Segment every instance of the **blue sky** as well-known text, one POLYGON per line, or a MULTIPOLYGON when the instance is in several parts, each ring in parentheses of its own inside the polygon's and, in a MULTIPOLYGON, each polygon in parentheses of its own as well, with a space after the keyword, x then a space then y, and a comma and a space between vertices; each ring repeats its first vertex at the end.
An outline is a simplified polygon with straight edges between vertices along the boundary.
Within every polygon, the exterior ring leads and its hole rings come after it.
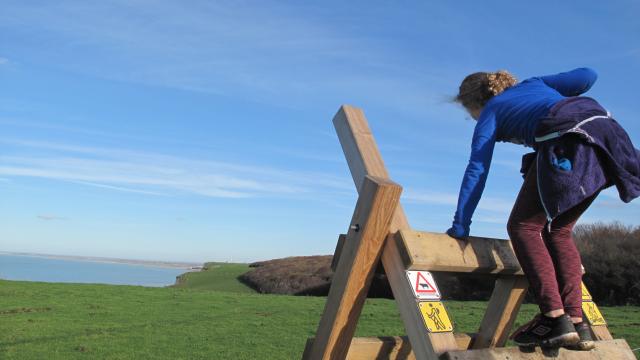
MULTIPOLYGON (((508 69, 521 79, 588 66, 599 72, 599 80, 588 94, 598 99, 627 130, 637 147, 640 142, 640 108, 637 101, 640 79, 640 5, 637 1, 531 2, 326 1, 322 2, 222 1, 2 1, 0 21, 0 250, 149 259, 200 261, 249 261, 296 255, 332 254, 338 234, 346 231, 357 198, 331 119, 343 102, 364 108, 393 179, 404 186, 402 201, 414 229, 443 232, 450 225, 475 123, 458 107, 448 101, 466 74, 481 70, 508 69)), ((509 144, 498 144, 484 196, 474 217, 471 234, 505 238, 504 225, 521 181, 518 162, 527 149, 509 144)), ((615 221, 640 226, 640 203, 622 204, 615 191, 605 191, 583 217, 582 222, 615 221)))

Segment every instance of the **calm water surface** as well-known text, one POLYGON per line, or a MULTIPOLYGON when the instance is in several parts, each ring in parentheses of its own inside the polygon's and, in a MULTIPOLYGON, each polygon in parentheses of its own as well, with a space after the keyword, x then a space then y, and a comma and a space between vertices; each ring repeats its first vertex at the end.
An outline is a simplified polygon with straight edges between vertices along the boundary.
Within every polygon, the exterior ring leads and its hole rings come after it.
POLYGON ((96 283, 122 285, 136 285, 158 287, 174 284, 176 276, 186 272, 186 269, 157 267, 144 265, 93 262, 89 261, 52 259, 46 257, 6 255, 0 254, 0 279, 10 280, 77 283, 96 283))

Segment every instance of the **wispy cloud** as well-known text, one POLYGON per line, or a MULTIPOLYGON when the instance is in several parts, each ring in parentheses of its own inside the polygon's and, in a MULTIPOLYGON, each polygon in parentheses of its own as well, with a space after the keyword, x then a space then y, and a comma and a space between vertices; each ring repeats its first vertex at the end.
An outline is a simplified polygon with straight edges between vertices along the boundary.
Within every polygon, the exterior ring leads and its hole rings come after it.
POLYGON ((480 222, 487 223, 504 225, 507 223, 508 217, 506 216, 496 216, 481 215, 474 217, 474 222, 480 222))
POLYGON ((427 103, 437 96, 431 89, 438 89, 438 84, 449 84, 447 65, 431 66, 425 59, 417 69, 411 59, 402 57, 396 50, 395 42, 372 36, 366 36, 352 27, 354 15, 331 14, 310 4, 311 9, 286 6, 277 2, 190 2, 189 6, 169 1, 119 1, 88 5, 76 2, 61 1, 33 6, 19 2, 4 9, 0 21, 12 30, 30 26, 33 34, 47 34, 47 39, 57 39, 36 50, 41 58, 45 58, 68 71, 79 72, 115 80, 229 96, 239 96, 257 101, 293 106, 301 102, 318 101, 319 95, 345 99, 368 99, 405 111, 417 110, 423 112, 429 110, 427 103), (316 9, 322 13, 317 16, 301 16, 297 11, 313 14, 316 9), (78 55, 77 46, 82 46, 85 51, 78 55))
POLYGON ((323 192, 337 192, 351 190, 349 179, 321 173, 298 171, 261 166, 195 159, 123 149, 115 149, 45 142, 13 140, 9 142, 23 150, 16 156, 0 155, 0 176, 33 177, 64 181, 111 190, 149 195, 172 195, 187 194, 210 197, 227 198, 244 198, 260 196, 290 196, 323 192), (33 149, 46 150, 43 156, 33 149))
POLYGON ((510 170, 513 170, 520 171, 521 167, 521 163, 515 160, 494 159, 491 163, 495 165, 504 167, 510 170))
POLYGON ((164 194, 157 192, 142 190, 117 186, 96 183, 84 181, 74 181, 74 183, 106 189, 118 191, 123 192, 127 192, 134 193, 151 195, 164 196, 164 194))
POLYGON ((403 195, 403 199, 411 203, 427 204, 442 205, 450 205, 455 206, 457 203, 458 195, 453 193, 447 193, 428 191, 422 191, 418 190, 406 189, 403 195))
POLYGON ((9 59, 2 57, 0 57, 0 66, 3 65, 7 64, 9 63, 9 59))
POLYGON ((631 205, 632 206, 640 206, 640 203, 637 199, 629 203, 624 203, 620 198, 619 192, 615 186, 613 186, 605 190, 600 193, 597 200, 595 201, 594 205, 598 207, 611 208, 620 208, 631 205))
POLYGON ((69 219, 68 218, 55 215, 45 214, 41 214, 43 215, 37 215, 37 218, 41 220, 48 221, 65 220, 69 219))
MULTIPOLYGON (((402 198, 408 202, 422 204, 445 205, 454 207, 457 205, 458 197, 458 193, 450 193, 418 190, 414 189, 407 189, 402 198)), ((484 196, 478 206, 478 209, 502 213, 508 213, 513 206, 512 201, 500 198, 484 196)))

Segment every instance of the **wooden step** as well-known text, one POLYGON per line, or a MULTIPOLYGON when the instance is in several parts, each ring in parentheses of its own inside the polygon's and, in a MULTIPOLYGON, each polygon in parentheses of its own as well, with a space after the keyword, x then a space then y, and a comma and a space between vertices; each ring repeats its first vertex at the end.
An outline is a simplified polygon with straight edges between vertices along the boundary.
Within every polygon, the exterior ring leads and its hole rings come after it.
MULTIPOLYGON (((381 336, 379 337, 359 337, 353 338, 348 351, 346 359, 351 360, 369 360, 373 359, 414 360, 416 359, 411 347, 409 340, 406 336, 381 336)), ((467 349, 472 339, 475 334, 455 334, 455 340, 459 349, 467 349)), ((310 337, 306 342, 305 354, 309 352, 315 339, 310 337)), ((307 357, 303 356, 303 359, 307 357)))
POLYGON ((546 360, 550 358, 564 360, 637 360, 626 341, 622 339, 613 339, 615 340, 596 341, 596 348, 590 351, 577 351, 564 349, 564 348, 543 350, 537 346, 534 351, 528 352, 522 351, 517 347, 497 348, 447 352, 441 356, 441 359, 454 360, 546 360))

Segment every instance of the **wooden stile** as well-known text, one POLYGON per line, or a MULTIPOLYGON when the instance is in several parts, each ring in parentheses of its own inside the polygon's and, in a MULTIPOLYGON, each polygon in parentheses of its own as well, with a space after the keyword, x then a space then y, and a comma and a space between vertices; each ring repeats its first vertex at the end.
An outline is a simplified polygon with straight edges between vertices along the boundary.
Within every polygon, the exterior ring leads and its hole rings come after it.
MULTIPOLYGON (((476 237, 461 242, 444 234, 415 231, 411 229, 399 201, 401 187, 391 181, 362 110, 345 105, 337 112, 333 122, 359 196, 348 234, 340 235, 332 264, 335 273, 316 337, 308 339, 302 359, 415 359, 422 360, 449 359, 453 360, 476 359, 543 359, 550 354, 539 349, 528 353, 516 348, 504 348, 507 339, 527 290, 528 285, 514 253, 510 241, 476 237), (437 299, 420 299, 407 280, 416 274, 412 271, 438 271, 489 274, 498 277, 477 335, 455 334, 443 325, 436 329, 433 324, 436 309, 446 310, 437 299), (406 330, 407 337, 352 338, 375 268, 382 263, 406 330)), ((606 325, 590 326, 597 340, 595 350, 583 352, 560 349, 553 357, 560 359, 636 359, 625 340, 613 340, 606 325)), ((597 313, 594 303, 584 303, 593 312, 597 313)))
POLYGON ((361 193, 351 223, 351 228, 347 236, 328 296, 323 315, 320 322, 314 344, 309 354, 309 359, 341 359, 345 358, 355 330, 356 324, 364 303, 382 248, 385 239, 388 233, 392 217, 398 204, 401 191, 401 187, 386 179, 377 178, 368 176, 364 179, 361 189, 361 193))
POLYGON ((448 360, 546 360, 550 359, 573 360, 635 360, 635 356, 626 341, 621 339, 606 341, 600 341, 596 342, 596 348, 590 351, 578 351, 568 350, 564 348, 554 349, 542 349, 538 347, 532 352, 525 352, 516 347, 491 348, 465 351, 455 351, 445 354, 441 359, 448 360))
MULTIPOLYGON (((429 333, 425 327, 412 292, 406 285, 404 265, 396 242, 387 240, 381 259, 383 265, 407 332, 413 346, 416 357, 420 359, 435 356, 448 350, 458 349, 452 333, 429 333)), ((364 114, 361 109, 343 105, 334 118, 333 123, 345 155, 355 185, 359 193, 362 180, 366 175, 388 178, 388 173, 385 166, 364 114)), ((390 235, 401 229, 410 229, 408 221, 400 204, 396 210, 390 230, 390 235)))
MULTIPOLYGON (((378 337, 366 337, 354 338, 351 342, 347 356, 348 360, 367 360, 374 359, 397 360, 415 360, 416 358, 412 350, 408 337, 404 336, 382 336, 378 337)), ((458 333, 454 335, 458 349, 467 349, 473 339, 474 334, 458 333)), ((315 340, 314 338, 309 338, 305 347, 305 354, 309 352, 315 340)))
POLYGON ((511 329, 519 311, 520 306, 526 294, 528 286, 527 280, 522 276, 517 276, 510 275, 506 276, 501 276, 496 280, 493 293, 488 303, 486 312, 480 326, 478 333, 473 342, 471 348, 476 349, 499 347, 503 347, 506 343, 511 329))
MULTIPOLYGON (((441 358, 451 360, 546 360, 551 359, 574 360, 635 360, 636 358, 625 340, 619 339, 597 342, 594 351, 584 352, 572 351, 564 349, 542 351, 539 347, 532 352, 522 352, 517 347, 490 349, 490 348, 471 351, 462 350, 445 353, 441 358)), ((407 337, 367 337, 365 338, 354 338, 350 346, 347 358, 351 360, 369 360, 373 359, 396 360, 417 360, 407 337)), ((465 334, 455 334, 460 349, 466 349, 471 339, 465 334)), ((307 341, 305 352, 309 350, 315 339, 311 338, 307 341)))
POLYGON ((415 231, 411 230, 402 230, 397 233, 396 240, 401 243, 402 255, 407 270, 421 270, 455 272, 475 272, 491 274, 495 273, 506 274, 514 274, 523 275, 522 271, 513 251, 510 241, 495 239, 475 237, 469 237, 467 241, 458 240, 445 234, 415 231))

